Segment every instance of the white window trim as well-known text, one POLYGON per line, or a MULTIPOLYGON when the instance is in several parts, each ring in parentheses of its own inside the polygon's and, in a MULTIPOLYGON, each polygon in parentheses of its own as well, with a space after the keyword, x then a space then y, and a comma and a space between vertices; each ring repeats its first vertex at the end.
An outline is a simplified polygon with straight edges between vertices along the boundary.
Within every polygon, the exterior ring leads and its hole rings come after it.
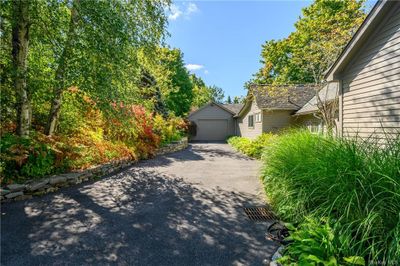
POLYGON ((248 118, 248 122, 247 125, 248 123, 248 128, 254 128, 254 115, 249 115, 248 118), (252 125, 250 125, 250 117, 252 117, 252 125))
POLYGON ((255 123, 261 123, 262 121, 262 115, 260 111, 259 113, 257 113, 253 116, 255 116, 255 123))

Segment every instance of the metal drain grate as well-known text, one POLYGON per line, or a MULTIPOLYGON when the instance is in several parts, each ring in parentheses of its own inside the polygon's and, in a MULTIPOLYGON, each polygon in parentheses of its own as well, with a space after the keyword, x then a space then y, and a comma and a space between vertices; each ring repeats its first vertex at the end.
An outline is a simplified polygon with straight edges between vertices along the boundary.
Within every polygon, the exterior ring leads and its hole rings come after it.
POLYGON ((269 207, 245 207, 244 210, 246 214, 251 221, 267 221, 269 222, 278 220, 278 218, 269 207))

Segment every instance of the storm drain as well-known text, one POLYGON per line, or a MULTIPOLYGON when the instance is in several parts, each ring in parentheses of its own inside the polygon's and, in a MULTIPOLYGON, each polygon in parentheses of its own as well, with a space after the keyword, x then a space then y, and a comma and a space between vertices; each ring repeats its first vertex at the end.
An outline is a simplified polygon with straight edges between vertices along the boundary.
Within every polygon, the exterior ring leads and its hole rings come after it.
POLYGON ((246 214, 251 221, 264 221, 269 222, 276 221, 279 219, 278 218, 269 207, 259 207, 255 206, 257 207, 245 207, 244 210, 246 214))

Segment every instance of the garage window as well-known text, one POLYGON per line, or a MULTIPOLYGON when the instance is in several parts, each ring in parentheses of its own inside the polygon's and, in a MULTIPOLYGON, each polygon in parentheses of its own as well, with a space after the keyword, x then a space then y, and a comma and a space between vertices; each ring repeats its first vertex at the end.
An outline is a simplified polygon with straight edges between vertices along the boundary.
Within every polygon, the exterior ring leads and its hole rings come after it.
POLYGON ((254 127, 254 116, 253 115, 249 115, 248 120, 248 127, 254 127))

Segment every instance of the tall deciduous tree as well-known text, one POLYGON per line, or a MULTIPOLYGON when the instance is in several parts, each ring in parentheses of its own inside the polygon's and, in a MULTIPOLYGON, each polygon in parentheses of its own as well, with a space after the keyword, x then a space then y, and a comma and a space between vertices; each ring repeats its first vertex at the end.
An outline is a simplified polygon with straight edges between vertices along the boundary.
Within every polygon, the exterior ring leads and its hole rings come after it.
POLYGON ((17 102, 16 112, 17 116, 17 134, 21 136, 28 136, 31 124, 31 108, 30 97, 27 82, 27 61, 29 45, 29 40, 30 18, 29 9, 30 1, 18 0, 13 0, 12 33, 12 48, 14 89, 16 94, 17 102))
POLYGON ((222 103, 224 96, 224 91, 219 87, 215 85, 213 85, 208 88, 210 91, 212 100, 215 102, 220 103, 222 103))
POLYGON ((217 102, 222 102, 222 101, 224 97, 224 93, 222 89, 216 86, 207 86, 203 80, 199 77, 194 74, 190 74, 190 78, 193 85, 193 101, 192 105, 195 109, 196 108, 200 107, 212 101, 217 102))
POLYGON ((158 1, 149 0, 133 1, 122 1, 116 0, 92 2, 88 1, 73 0, 67 5, 70 15, 69 26, 65 33, 65 40, 60 44, 61 52, 57 61, 57 68, 55 72, 53 97, 46 128, 46 132, 49 136, 54 133, 60 112, 63 92, 69 87, 73 85, 91 93, 98 101, 106 106, 110 100, 130 100, 131 91, 137 89, 137 85, 140 81, 140 73, 137 61, 137 50, 143 46, 145 50, 152 51, 157 47, 164 36, 166 24, 165 10, 168 0, 158 1))
POLYGON ((48 135, 52 135, 54 133, 59 116, 60 112, 63 91, 66 85, 66 74, 67 60, 70 60, 72 52, 73 46, 73 42, 76 41, 76 35, 78 19, 78 10, 79 0, 73 0, 72 5, 70 11, 70 20, 69 27, 66 39, 61 56, 59 58, 58 66, 55 75, 55 85, 53 93, 53 98, 51 106, 45 133, 48 135))
POLYGON ((157 85, 160 89, 163 99, 169 110, 179 116, 181 116, 189 112, 193 99, 193 85, 190 79, 189 73, 185 67, 183 60, 183 53, 178 49, 171 49, 167 47, 158 47, 154 60, 146 60, 142 63, 148 68, 151 75, 155 77, 157 85))
POLYGON ((364 0, 344 0, 340 1, 332 0, 316 0, 313 4, 302 10, 302 16, 295 24, 296 30, 286 38, 281 40, 272 40, 268 41, 262 46, 261 61, 263 65, 262 67, 251 82, 260 83, 286 84, 291 83, 321 83, 324 71, 332 64, 340 52, 364 19, 365 15, 363 8, 364 0))

